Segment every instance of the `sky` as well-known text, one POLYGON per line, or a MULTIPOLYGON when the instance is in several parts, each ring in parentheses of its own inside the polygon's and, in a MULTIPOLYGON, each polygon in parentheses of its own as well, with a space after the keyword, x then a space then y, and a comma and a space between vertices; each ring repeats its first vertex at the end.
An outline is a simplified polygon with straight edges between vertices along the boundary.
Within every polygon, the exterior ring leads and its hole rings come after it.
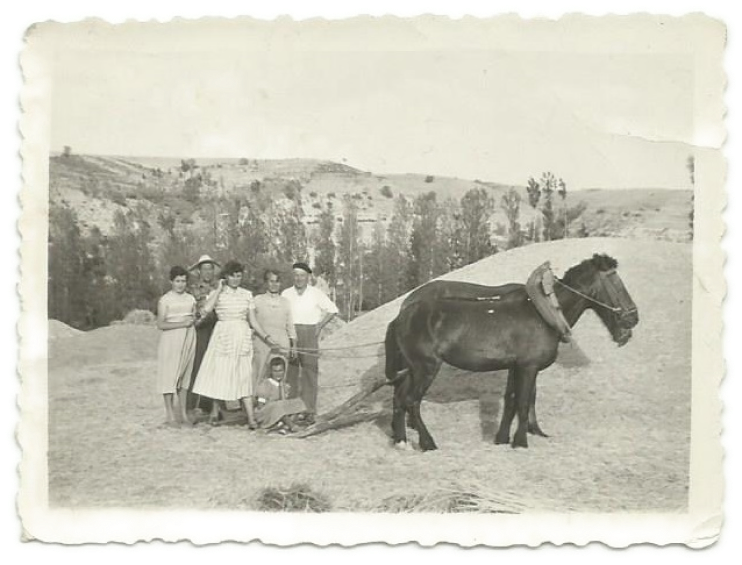
POLYGON ((395 49, 393 42, 373 50, 343 41, 332 48, 276 49, 265 43, 261 49, 242 49, 238 43, 177 49, 175 40, 146 47, 146 41, 135 49, 125 43, 66 40, 53 56, 53 94, 51 102, 51 150, 57 151, 67 144, 77 153, 191 158, 317 158, 341 162, 376 173, 421 173, 517 184, 548 170, 565 179, 571 188, 691 188, 686 164, 694 134, 694 59, 681 52, 603 52, 596 50, 569 51, 476 44, 456 49, 445 43, 418 49, 395 49))

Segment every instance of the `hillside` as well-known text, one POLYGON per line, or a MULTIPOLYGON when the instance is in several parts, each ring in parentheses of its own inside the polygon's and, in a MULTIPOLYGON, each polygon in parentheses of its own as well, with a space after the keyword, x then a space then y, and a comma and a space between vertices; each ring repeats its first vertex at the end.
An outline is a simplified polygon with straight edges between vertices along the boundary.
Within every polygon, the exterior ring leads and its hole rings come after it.
MULTIPOLYGON (((214 209, 207 203, 212 196, 246 193, 253 182, 258 181, 273 198, 283 198, 283 188, 288 181, 300 183, 305 224, 312 230, 322 207, 332 203, 340 220, 343 195, 352 195, 359 207, 359 221, 366 239, 370 238, 373 224, 378 218, 386 223, 391 218, 395 197, 400 194, 411 197, 435 190, 439 202, 452 198, 458 200, 471 188, 485 187, 495 199, 496 208, 490 222, 496 237, 502 234, 507 221, 499 205, 502 196, 512 187, 492 182, 417 174, 398 174, 378 175, 338 163, 307 159, 258 160, 250 159, 207 159, 194 162, 194 168, 184 172, 181 159, 88 156, 72 154, 68 156, 55 155, 50 157, 50 198, 52 202, 68 204, 75 209, 84 233, 96 226, 104 234, 111 233, 115 210, 138 206, 150 216, 150 224, 157 230, 157 214, 165 209, 171 209, 181 225, 200 231, 211 229, 214 222, 214 209), (186 181, 196 173, 205 180, 198 197, 185 195, 186 181)), ((688 220, 692 205, 690 191, 641 189, 591 189, 570 191, 567 203, 570 207, 584 201, 587 207, 580 220, 589 234, 598 236, 645 237, 674 241, 690 240, 688 220)), ((524 187, 513 187, 522 194, 521 224, 525 225, 535 214, 528 205, 524 187)))
MULTIPOLYGON (((509 495, 534 512, 682 512, 688 501, 691 383, 692 245, 631 239, 589 238, 538 244, 495 255, 443 277, 490 284, 523 280, 538 263, 550 258, 557 274, 595 252, 607 252, 619 260, 619 272, 639 309, 640 321, 629 344, 619 350, 595 316, 588 313, 575 328, 575 340, 590 362, 569 363, 570 351, 566 348, 560 361, 539 376, 539 420, 550 438, 531 438, 528 451, 492 445, 505 380, 500 373, 472 375, 445 369, 423 401, 423 415, 440 448, 434 452, 401 452, 390 447, 390 388, 381 389, 367 402, 376 415, 374 421, 304 439, 282 438, 248 431, 241 427, 199 425, 192 429, 163 427, 162 398, 154 391, 158 331, 148 326, 116 325, 82 333, 67 332, 49 343, 49 501, 55 507, 255 509, 258 492, 265 487, 303 483, 327 496, 335 511, 409 511, 421 497, 433 495, 453 484, 471 498, 509 495)), ((378 347, 325 353, 320 363, 320 408, 324 410, 348 398, 365 379, 378 377, 384 360, 378 347)), ((321 348, 345 347, 381 341, 387 322, 396 315, 401 298, 356 319, 321 342, 321 348)))

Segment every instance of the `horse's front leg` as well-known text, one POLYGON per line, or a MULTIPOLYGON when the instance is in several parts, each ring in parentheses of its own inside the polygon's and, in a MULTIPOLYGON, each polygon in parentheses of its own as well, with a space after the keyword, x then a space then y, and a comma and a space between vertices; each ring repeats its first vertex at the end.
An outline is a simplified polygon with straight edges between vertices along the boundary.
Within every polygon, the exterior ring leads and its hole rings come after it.
POLYGON ((549 437, 540 427, 537 420, 536 407, 537 384, 534 382, 533 388, 531 396, 528 420, 528 432, 531 434, 545 437, 549 437))
POLYGON ((518 426, 514 436, 512 446, 528 448, 527 436, 529 411, 533 388, 535 385, 538 369, 524 368, 518 371, 518 372, 515 385, 518 420, 518 426))
POLYGON ((508 376, 505 394, 504 395, 503 410, 501 418, 500 425, 495 437, 495 444, 508 444, 510 441, 510 430, 516 409, 515 396, 515 382, 517 377, 515 368, 511 368, 508 372, 508 376))

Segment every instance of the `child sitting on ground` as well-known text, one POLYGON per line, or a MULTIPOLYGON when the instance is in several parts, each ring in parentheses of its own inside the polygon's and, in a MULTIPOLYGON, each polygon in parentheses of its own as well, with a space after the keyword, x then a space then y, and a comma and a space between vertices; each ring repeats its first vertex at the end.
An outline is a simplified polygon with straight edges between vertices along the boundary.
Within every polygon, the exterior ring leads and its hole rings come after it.
POLYGON ((286 433, 295 431, 293 416, 306 412, 306 406, 300 398, 288 398, 287 384, 285 383, 286 361, 282 356, 275 356, 269 360, 269 375, 260 381, 257 387, 256 394, 257 408, 255 414, 258 425, 262 428, 272 432, 286 433))

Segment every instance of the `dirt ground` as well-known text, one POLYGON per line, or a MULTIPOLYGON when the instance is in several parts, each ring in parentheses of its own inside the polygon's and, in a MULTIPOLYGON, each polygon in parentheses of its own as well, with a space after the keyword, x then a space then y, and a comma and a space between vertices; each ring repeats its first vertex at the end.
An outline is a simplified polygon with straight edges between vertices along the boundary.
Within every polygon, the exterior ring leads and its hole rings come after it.
MULTIPOLYGON (((170 507, 254 509, 260 488, 303 482, 327 496, 334 510, 382 511, 388 498, 420 496, 453 483, 470 492, 486 490, 516 496, 534 510, 613 512, 683 511, 688 503, 691 385, 691 307, 692 257, 690 244, 609 239, 582 239, 535 245, 494 256, 444 277, 493 284, 521 280, 544 259, 550 258, 558 274, 595 252, 607 252, 619 259, 619 272, 639 308, 640 322, 629 345, 618 349, 596 316, 588 311, 575 328, 577 347, 565 346, 557 363, 539 376, 538 414, 548 438, 531 437, 529 450, 493 445, 504 384, 504 374, 469 374, 447 368, 438 377, 423 405, 423 416, 440 449, 434 452, 400 451, 391 448, 389 436, 390 388, 380 389, 364 406, 378 414, 376 420, 304 439, 267 435, 240 427, 165 428, 162 400, 155 392, 157 330, 144 326, 120 325, 50 340, 49 383, 49 485, 51 505, 70 507, 170 507)), ((378 345, 330 353, 321 361, 321 412, 345 400, 367 379, 376 378, 383 370, 378 345)), ((322 347, 344 347, 381 341, 386 324, 399 307, 397 300, 353 321, 322 342, 322 347)))

